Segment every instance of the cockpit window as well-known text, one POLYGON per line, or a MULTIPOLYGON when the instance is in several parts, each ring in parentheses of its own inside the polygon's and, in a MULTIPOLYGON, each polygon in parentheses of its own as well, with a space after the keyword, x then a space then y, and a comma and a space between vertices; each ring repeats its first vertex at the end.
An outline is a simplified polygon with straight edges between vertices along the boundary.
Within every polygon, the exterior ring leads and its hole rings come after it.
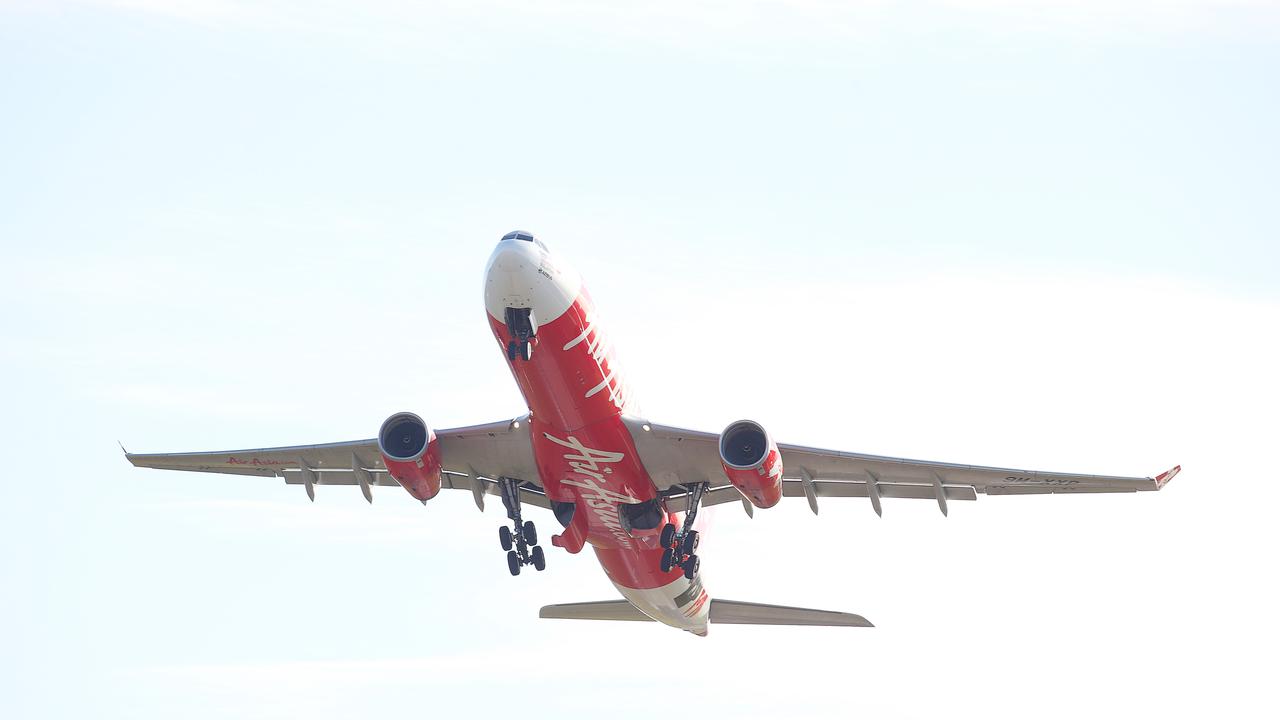
POLYGON ((547 250, 546 246, 531 233, 524 231, 512 231, 502 237, 502 241, 513 240, 532 242, 540 248, 545 251, 547 250))

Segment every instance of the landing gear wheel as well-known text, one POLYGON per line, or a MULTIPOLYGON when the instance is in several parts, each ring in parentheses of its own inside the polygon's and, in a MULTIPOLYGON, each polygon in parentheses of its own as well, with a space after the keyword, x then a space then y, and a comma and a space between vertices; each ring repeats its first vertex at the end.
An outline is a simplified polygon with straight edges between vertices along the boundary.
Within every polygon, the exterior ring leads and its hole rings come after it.
POLYGON ((696 555, 691 555, 683 562, 684 577, 689 580, 693 580, 697 574, 700 567, 700 558, 696 555))
POLYGON ((660 563, 660 568, 663 573, 669 573, 675 565, 674 549, 668 547, 664 551, 660 563))
POLYGON ((704 495, 709 488, 709 484, 704 482, 685 487, 688 493, 685 516, 680 527, 670 523, 665 524, 660 531, 659 543, 665 550, 661 562, 660 569, 665 573, 676 567, 682 568, 686 578, 692 580, 698 571, 699 561, 696 553, 700 540, 699 533, 693 527, 704 495))
POLYGON ((545 568, 545 559, 541 548, 537 546, 537 534, 533 521, 523 521, 521 516, 520 481, 512 478, 501 476, 497 480, 503 503, 512 525, 500 527, 499 536, 503 549, 507 551, 507 559, 509 570, 513 576, 519 575, 523 565, 534 564, 537 570, 545 568))
POLYGON ((698 532, 692 530, 685 534, 681 546, 681 553, 687 556, 691 556, 695 554, 700 540, 698 532))
POLYGON ((669 523, 664 525, 660 534, 660 545, 665 548, 671 548, 674 546, 677 529, 675 525, 669 523))
POLYGON ((530 360, 532 352, 530 345, 532 340, 537 337, 537 321, 531 308, 522 308, 506 307, 504 314, 504 319, 509 334, 508 355, 512 362, 518 357, 526 361, 530 360))

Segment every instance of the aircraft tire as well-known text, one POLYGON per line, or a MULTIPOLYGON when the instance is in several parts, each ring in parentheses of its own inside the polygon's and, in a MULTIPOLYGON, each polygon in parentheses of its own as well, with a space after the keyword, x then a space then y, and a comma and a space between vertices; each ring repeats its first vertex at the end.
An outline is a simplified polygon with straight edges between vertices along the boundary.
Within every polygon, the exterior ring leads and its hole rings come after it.
POLYGON ((660 569, 663 573, 667 573, 671 571, 675 563, 674 550, 670 548, 666 548, 663 553, 660 563, 660 569))
POLYGON ((684 575, 686 579, 693 580, 700 568, 700 558, 696 555, 692 555, 683 564, 684 575))
POLYGON ((699 532, 692 530, 685 535, 682 543, 681 552, 683 555, 690 556, 695 554, 700 542, 699 532))
POLYGON ((508 568, 512 576, 519 576, 521 569, 521 564, 519 556, 515 550, 512 550, 507 553, 508 568))

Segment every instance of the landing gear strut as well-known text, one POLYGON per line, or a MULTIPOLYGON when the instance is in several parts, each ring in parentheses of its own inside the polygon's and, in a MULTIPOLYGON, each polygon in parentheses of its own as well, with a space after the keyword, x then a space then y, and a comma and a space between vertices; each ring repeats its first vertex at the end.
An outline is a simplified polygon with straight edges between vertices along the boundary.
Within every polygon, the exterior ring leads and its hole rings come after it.
POLYGON ((509 333, 513 339, 508 342, 507 349, 508 359, 513 362, 519 357, 527 362, 531 359, 532 351, 531 341, 536 337, 536 323, 533 317, 531 308, 518 308, 506 307, 504 320, 509 333))
POLYGON ((501 526, 499 530, 500 545, 507 554, 508 569, 513 576, 519 575, 522 567, 526 565, 533 565, 536 571, 545 570, 545 557, 542 548, 537 545, 537 533, 533 521, 522 521, 518 481, 512 478, 500 477, 498 483, 503 503, 507 511, 507 516, 513 523, 513 527, 501 526))
POLYGON ((688 506, 682 527, 678 530, 674 524, 669 523, 663 526, 659 539, 664 550, 660 563, 661 572, 666 573, 677 567, 682 568, 686 579, 692 580, 697 574, 700 567, 700 559, 696 553, 699 543, 699 533, 692 529, 703 496, 708 486, 704 482, 694 486, 690 494, 688 506))

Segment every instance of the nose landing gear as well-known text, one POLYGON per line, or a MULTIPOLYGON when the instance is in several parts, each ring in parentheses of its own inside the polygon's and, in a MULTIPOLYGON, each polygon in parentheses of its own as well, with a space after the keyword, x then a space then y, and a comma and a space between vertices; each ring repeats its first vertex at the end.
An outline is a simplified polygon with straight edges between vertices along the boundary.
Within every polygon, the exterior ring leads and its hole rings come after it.
POLYGON ((678 567, 682 569, 686 579, 692 580, 697 574, 700 568, 700 559, 696 553, 699 543, 699 533, 692 529, 703 495, 707 488, 706 483, 694 485, 689 497, 689 503, 685 518, 680 529, 670 523, 663 526, 659 538, 660 543, 664 550, 660 563, 660 569, 664 574, 678 567))
POLYGON ((531 308, 517 308, 507 307, 505 311, 505 323, 512 340, 508 342, 507 349, 508 359, 513 362, 518 358, 529 361, 532 354, 532 342, 536 337, 537 326, 531 308))
POLYGON ((533 521, 522 521, 518 481, 511 478, 499 477, 498 482, 503 503, 507 511, 508 518, 513 521, 513 527, 503 526, 499 527, 499 538, 501 547, 507 554, 508 569, 513 576, 519 575, 523 566, 532 564, 536 571, 545 570, 545 557, 542 548, 537 545, 537 533, 533 521))
POLYGON ((513 362, 518 358, 527 362, 531 359, 532 353, 532 346, 530 341, 512 341, 508 343, 507 350, 508 359, 513 362))

